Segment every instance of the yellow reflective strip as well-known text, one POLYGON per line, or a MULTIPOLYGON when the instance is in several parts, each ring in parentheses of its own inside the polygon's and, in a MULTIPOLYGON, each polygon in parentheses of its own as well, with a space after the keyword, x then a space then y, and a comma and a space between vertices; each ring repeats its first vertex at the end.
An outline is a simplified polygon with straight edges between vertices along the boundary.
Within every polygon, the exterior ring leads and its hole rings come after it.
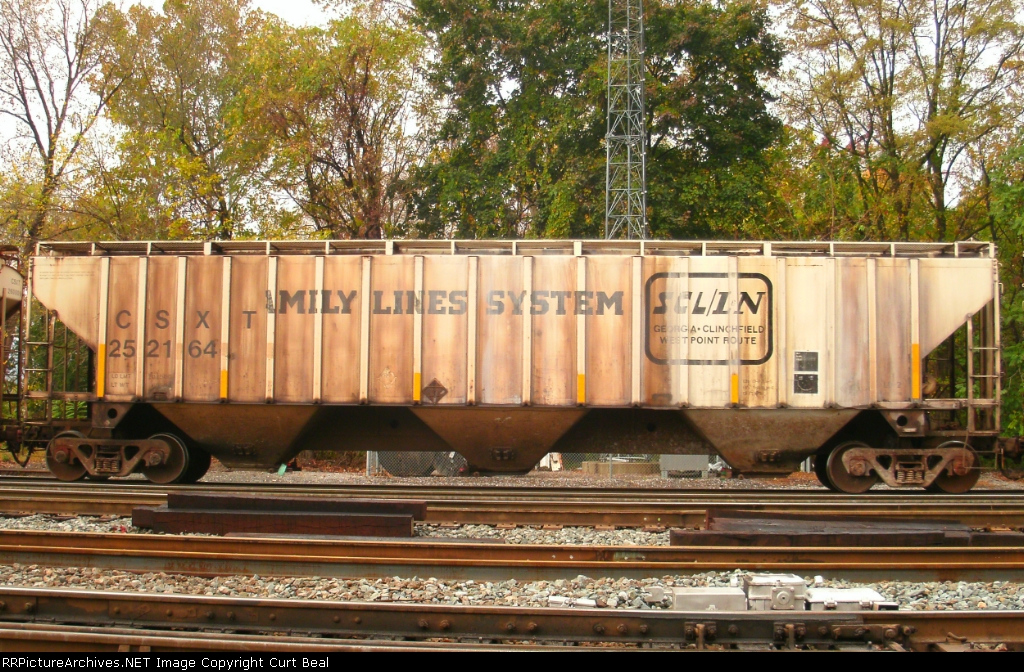
POLYGON ((220 379, 220 399, 227 399, 228 395, 228 371, 222 369, 220 379))
POLYGON ((921 396, 921 369, 920 344, 914 343, 912 346, 912 399, 919 399, 921 396))
POLYGON ((739 404, 739 387, 738 374, 734 373, 731 376, 731 404, 739 404))
POLYGON ((105 389, 105 377, 106 347, 104 343, 100 343, 98 347, 97 378, 97 397, 101 399, 104 395, 105 389))
POLYGON ((420 372, 414 372, 413 389, 413 401, 418 403, 421 399, 422 378, 420 372))
POLYGON ((586 404, 586 383, 585 381, 586 375, 581 373, 582 374, 578 374, 577 389, 577 399, 579 404, 586 404))

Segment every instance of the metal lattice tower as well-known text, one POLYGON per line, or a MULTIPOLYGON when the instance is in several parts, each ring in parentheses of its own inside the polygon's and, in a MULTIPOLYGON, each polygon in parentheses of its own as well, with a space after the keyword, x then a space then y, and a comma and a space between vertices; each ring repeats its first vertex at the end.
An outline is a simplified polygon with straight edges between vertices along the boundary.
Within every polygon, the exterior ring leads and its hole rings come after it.
POLYGON ((646 213, 646 145, 645 116, 643 1, 639 0, 609 0, 608 55, 608 108, 606 142, 606 191, 605 238, 648 238, 646 213))

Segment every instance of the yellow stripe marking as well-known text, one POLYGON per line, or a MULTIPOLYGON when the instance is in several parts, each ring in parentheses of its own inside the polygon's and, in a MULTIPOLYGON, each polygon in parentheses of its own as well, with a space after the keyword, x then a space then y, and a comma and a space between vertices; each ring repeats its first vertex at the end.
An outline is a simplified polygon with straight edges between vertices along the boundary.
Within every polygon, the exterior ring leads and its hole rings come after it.
POLYGON ((105 389, 106 350, 106 347, 104 343, 100 343, 98 347, 97 378, 97 397, 101 399, 104 395, 105 389))
POLYGON ((422 384, 422 377, 420 372, 415 372, 413 378, 413 402, 421 402, 422 384))
POLYGON ((912 399, 920 399, 921 395, 921 367, 920 344, 914 343, 912 346, 912 399))
POLYGON ((228 372, 226 369, 221 371, 220 382, 220 399, 227 399, 228 395, 228 372))
POLYGON ((736 373, 731 374, 731 404, 739 404, 739 381, 737 372, 736 373))
POLYGON ((586 403, 586 389, 585 374, 578 374, 577 387, 577 397, 578 403, 582 405, 586 403))

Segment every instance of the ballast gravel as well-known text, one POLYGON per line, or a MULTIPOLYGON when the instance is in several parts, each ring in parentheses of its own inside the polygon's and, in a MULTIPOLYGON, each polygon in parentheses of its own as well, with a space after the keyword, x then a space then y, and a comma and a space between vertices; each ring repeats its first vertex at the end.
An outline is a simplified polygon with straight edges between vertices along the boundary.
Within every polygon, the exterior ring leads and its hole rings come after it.
MULTIPOLYGON (((59 516, 43 514, 34 514, 18 516, 0 516, 0 530, 23 530, 67 532, 116 533, 141 534, 153 534, 152 530, 134 527, 131 517, 103 516, 59 516)), ((180 536, 216 536, 207 534, 195 533, 180 536)))
MULTIPOLYGON (((289 471, 280 476, 276 471, 231 471, 217 464, 200 482, 205 483, 250 483, 316 485, 405 485, 421 487, 485 487, 508 488, 512 487, 551 488, 646 488, 660 490, 811 490, 827 491, 811 473, 796 473, 787 477, 773 478, 752 477, 722 478, 662 478, 658 476, 643 476, 625 475, 612 478, 586 475, 579 471, 567 472, 534 471, 524 475, 512 476, 469 476, 447 477, 443 476, 411 477, 370 476, 355 472, 338 472, 307 470, 289 471)), ((1024 481, 1011 481, 998 472, 985 472, 973 490, 1024 490, 1024 481)), ((891 490, 886 485, 878 484, 872 490, 891 490)), ((920 494, 923 490, 907 490, 920 494)))
POLYGON ((669 532, 651 532, 630 528, 611 530, 600 530, 590 527, 564 527, 560 529, 544 529, 540 526, 520 526, 510 529, 504 529, 489 525, 462 525, 458 527, 444 527, 428 524, 416 524, 415 536, 445 538, 474 539, 501 539, 510 544, 581 545, 626 546, 669 546, 669 532))
POLYGON ((145 532, 132 526, 131 517, 101 516, 58 516, 43 514, 35 514, 20 516, 0 516, 0 530, 28 530, 66 532, 122 533, 145 532))
MULTIPOLYGON (((711 572, 641 580, 585 577, 533 582, 483 582, 394 577, 389 579, 279 578, 236 576, 210 578, 154 573, 141 574, 112 570, 15 565, 0 565, 0 584, 11 586, 92 589, 137 592, 372 601, 423 602, 427 603, 539 606, 593 606, 615 608, 662 608, 668 605, 645 601, 649 586, 730 586, 731 573, 711 572)), ((1024 584, 1013 582, 924 582, 888 581, 857 583, 838 579, 824 581, 820 586, 841 588, 870 587, 903 609, 924 610, 1004 609, 1024 611, 1024 584)), ((649 532, 629 528, 606 531, 583 527, 567 527, 555 530, 526 527, 504 529, 486 525, 466 525, 456 528, 419 524, 416 535, 440 538, 501 538, 513 544, 610 545, 668 545, 668 532, 649 532)), ((0 529, 43 530, 70 532, 119 533, 149 533, 132 525, 129 517, 71 517, 38 515, 0 517, 0 529)))
MULTIPOLYGON (((540 607, 549 606, 571 606, 626 609, 668 609, 668 602, 654 602, 650 590, 652 586, 729 586, 731 574, 712 572, 683 576, 667 576, 657 579, 594 578, 581 575, 573 579, 521 582, 514 580, 490 582, 468 580, 461 581, 414 577, 396 577, 381 579, 298 578, 293 577, 233 576, 210 578, 160 573, 138 573, 90 568, 70 568, 12 564, 0 566, 0 586, 237 597, 306 599, 357 602, 383 602, 540 607)), ((826 581, 818 585, 835 588, 868 587, 907 610, 1024 610, 1024 585, 1012 582, 918 582, 886 581, 871 583, 856 583, 840 580, 826 581)))
MULTIPOLYGON (((669 542, 669 532, 651 532, 630 528, 611 530, 600 530, 590 527, 565 527, 558 529, 544 529, 540 526, 523 526, 507 529, 489 525, 466 525, 451 527, 420 523, 415 525, 415 536, 443 539, 500 539, 509 544, 582 545, 627 546, 667 546, 669 542)), ((16 517, 0 517, 0 530, 24 530, 74 532, 151 534, 151 530, 133 527, 131 517, 97 517, 83 516, 73 517, 36 514, 16 517)))

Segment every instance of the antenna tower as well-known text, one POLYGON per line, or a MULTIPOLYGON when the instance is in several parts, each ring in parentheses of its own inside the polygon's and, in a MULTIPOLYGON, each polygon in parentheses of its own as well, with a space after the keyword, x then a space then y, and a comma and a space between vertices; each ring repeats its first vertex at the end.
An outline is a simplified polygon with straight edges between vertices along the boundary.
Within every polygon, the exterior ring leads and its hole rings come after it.
POLYGON ((642 239, 648 237, 646 213, 646 139, 644 113, 645 108, 643 0, 609 0, 608 53, 608 98, 606 148, 606 188, 605 239, 621 237, 642 239))

